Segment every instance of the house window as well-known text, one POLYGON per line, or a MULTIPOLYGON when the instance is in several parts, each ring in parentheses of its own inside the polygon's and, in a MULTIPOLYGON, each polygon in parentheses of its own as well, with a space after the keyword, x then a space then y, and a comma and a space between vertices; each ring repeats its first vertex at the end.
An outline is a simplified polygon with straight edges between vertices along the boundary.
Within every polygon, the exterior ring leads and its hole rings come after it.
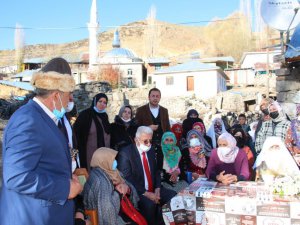
POLYGON ((128 69, 127 71, 127 75, 130 76, 132 76, 132 69, 128 69))
POLYGON ((157 70, 161 69, 161 64, 156 64, 155 66, 155 70, 157 70))
POLYGON ((173 76, 167 76, 166 79, 166 85, 173 85, 174 84, 174 80, 173 76))
POLYGON ((132 78, 128 78, 127 81, 127 85, 130 89, 133 85, 133 83, 132 78))

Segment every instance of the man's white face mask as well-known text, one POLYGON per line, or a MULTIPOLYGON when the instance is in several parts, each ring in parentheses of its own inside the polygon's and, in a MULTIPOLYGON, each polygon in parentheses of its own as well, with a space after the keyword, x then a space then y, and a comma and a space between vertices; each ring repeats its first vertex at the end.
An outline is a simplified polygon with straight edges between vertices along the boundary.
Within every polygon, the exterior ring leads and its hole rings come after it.
POLYGON ((66 108, 66 112, 69 112, 73 110, 74 106, 74 102, 72 101, 73 102, 68 102, 68 104, 66 108))

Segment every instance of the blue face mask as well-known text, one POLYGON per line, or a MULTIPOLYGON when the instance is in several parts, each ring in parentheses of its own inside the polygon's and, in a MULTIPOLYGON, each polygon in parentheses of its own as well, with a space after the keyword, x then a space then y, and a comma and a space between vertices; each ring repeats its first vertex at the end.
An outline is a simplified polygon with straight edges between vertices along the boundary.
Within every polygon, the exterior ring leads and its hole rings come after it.
POLYGON ((105 113, 106 111, 106 109, 100 110, 95 106, 92 108, 98 113, 105 113))
POLYGON ((117 162, 118 161, 114 160, 112 166, 112 170, 116 170, 117 168, 117 162))
POLYGON ((52 111, 55 116, 57 119, 58 120, 62 119, 64 115, 66 112, 65 108, 62 106, 62 102, 59 94, 59 99, 61 104, 61 108, 60 112, 59 110, 57 110, 54 100, 53 102, 54 106, 55 109, 52 111))

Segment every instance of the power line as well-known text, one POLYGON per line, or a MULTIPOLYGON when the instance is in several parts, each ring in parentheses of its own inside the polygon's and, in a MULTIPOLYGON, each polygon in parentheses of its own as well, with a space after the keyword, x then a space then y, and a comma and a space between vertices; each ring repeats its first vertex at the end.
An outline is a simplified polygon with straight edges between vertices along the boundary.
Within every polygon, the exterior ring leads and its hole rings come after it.
MULTIPOLYGON (((19 29, 30 30, 75 30, 93 28, 98 28, 96 27, 90 26, 92 27, 87 26, 71 27, 22 27, 4 26, 0 26, 0 29, 8 29, 15 30, 19 29)), ((230 18, 226 19, 222 19, 207 21, 209 20, 198 21, 194 21, 184 22, 174 23, 174 25, 183 25, 196 24, 207 23, 224 22, 230 20, 238 20, 241 18, 230 18)), ((116 25, 102 26, 99 27, 103 28, 116 28, 120 27, 124 28, 141 27, 150 26, 147 24, 136 24, 134 25, 116 25)), ((153 26, 165 26, 165 24, 157 24, 157 23, 153 26)))

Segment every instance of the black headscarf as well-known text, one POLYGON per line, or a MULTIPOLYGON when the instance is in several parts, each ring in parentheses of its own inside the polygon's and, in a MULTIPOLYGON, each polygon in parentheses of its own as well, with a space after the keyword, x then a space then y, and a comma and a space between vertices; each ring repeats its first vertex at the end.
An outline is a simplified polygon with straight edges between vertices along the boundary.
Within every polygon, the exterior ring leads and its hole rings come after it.
POLYGON ((198 117, 199 115, 199 113, 194 109, 190 109, 192 110, 189 110, 187 115, 187 119, 184 120, 182 126, 183 130, 182 135, 183 138, 186 138, 187 133, 191 130, 192 130, 192 127, 195 122, 199 122, 203 123, 203 120, 202 119, 198 117), (193 118, 189 117, 193 114, 195 114, 198 116, 195 118, 193 118))
POLYGON ((234 139, 235 138, 237 142, 237 146, 240 148, 242 148, 246 145, 247 141, 247 135, 246 135, 244 130, 242 129, 241 125, 237 124, 238 125, 234 125, 231 129, 231 133, 233 137, 234 135, 234 139), (241 132, 242 136, 243 137, 236 137, 235 134, 239 132, 241 132))
POLYGON ((101 128, 97 126, 101 126, 99 122, 96 118, 95 115, 96 115, 101 119, 104 130, 108 135, 110 132, 110 125, 107 113, 105 112, 100 113, 95 111, 94 108, 97 104, 97 103, 101 98, 105 98, 108 103, 108 97, 104 93, 100 93, 96 95, 95 95, 92 102, 91 107, 94 113, 93 114, 93 118, 97 128, 97 130, 101 128))

